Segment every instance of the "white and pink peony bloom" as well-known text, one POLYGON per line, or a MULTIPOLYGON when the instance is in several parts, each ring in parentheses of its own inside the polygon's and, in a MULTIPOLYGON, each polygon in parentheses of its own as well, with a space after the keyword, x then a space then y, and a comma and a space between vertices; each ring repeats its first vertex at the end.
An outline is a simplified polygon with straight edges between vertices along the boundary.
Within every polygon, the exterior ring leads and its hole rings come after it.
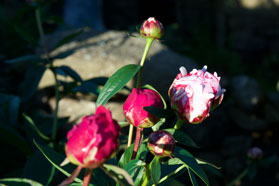
POLYGON ((179 117, 179 118, 190 123, 196 124, 200 123, 209 116, 209 111, 217 107, 221 103, 225 89, 221 89, 220 83, 220 77, 218 77, 216 72, 212 74, 206 71, 208 66, 205 66, 200 70, 193 69, 188 75, 187 70, 183 67, 180 67, 180 73, 176 77, 173 82, 169 90, 169 94, 172 110, 173 108, 179 117))

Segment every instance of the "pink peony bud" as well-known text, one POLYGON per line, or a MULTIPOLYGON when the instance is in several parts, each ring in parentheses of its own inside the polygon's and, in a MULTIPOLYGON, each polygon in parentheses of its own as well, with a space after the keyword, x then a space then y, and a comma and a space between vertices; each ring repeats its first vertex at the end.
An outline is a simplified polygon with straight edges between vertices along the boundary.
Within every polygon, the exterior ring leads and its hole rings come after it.
POLYGON ((134 88, 131 93, 128 97, 123 106, 124 114, 128 121, 136 127, 145 128, 151 127, 158 122, 160 118, 157 117, 150 114, 142 108, 149 106, 164 108, 164 105, 160 96, 156 91, 149 89, 134 88))
POLYGON ((94 115, 85 116, 79 124, 75 126, 69 131, 67 135, 68 141, 65 148, 67 159, 74 164, 78 165, 83 167, 92 169, 98 167, 107 159, 114 153, 119 143, 118 139, 120 131, 120 127, 116 121, 112 119, 110 111, 103 106, 99 106, 96 111, 94 115))
POLYGON ((167 157, 171 155, 175 147, 175 140, 171 134, 169 132, 165 131, 158 131, 151 133, 151 135, 149 137, 148 144, 148 148, 150 152, 156 156, 163 157, 167 157))
POLYGON ((263 155, 263 151, 258 147, 252 147, 254 148, 250 148, 247 154, 248 157, 254 160, 259 160, 261 159, 263 155))
POLYGON ((221 89, 219 82, 221 77, 218 77, 216 71, 213 76, 213 74, 206 72, 207 66, 204 66, 202 70, 198 70, 194 69, 188 74, 185 68, 183 67, 180 68, 181 73, 178 74, 174 80, 169 90, 169 95, 171 103, 171 107, 175 110, 181 120, 196 124, 201 123, 204 119, 208 117, 210 109, 216 108, 221 102, 223 98, 223 94, 225 91, 225 89, 221 89))
POLYGON ((144 21, 140 29, 140 32, 141 36, 148 38, 160 39, 162 37, 163 33, 163 29, 164 29, 162 24, 157 20, 153 17, 151 17, 147 19, 149 20, 144 21))

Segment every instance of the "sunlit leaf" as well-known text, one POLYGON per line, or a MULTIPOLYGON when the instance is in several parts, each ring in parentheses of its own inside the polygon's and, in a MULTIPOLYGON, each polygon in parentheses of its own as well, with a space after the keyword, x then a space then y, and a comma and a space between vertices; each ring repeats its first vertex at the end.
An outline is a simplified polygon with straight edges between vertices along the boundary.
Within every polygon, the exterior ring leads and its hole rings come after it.
POLYGON ((134 186, 134 183, 132 178, 128 173, 128 172, 121 168, 116 166, 107 164, 103 164, 103 166, 106 171, 115 181, 121 185, 128 186, 134 186))
POLYGON ((98 106, 103 105, 113 96, 122 88, 127 84, 129 80, 131 80, 138 71, 140 68, 140 66, 139 66, 131 64, 123 67, 116 71, 108 80, 101 91, 97 99, 96 104, 98 106))
POLYGON ((151 178, 154 184, 157 185, 158 185, 160 179, 161 173, 161 167, 160 163, 159 158, 155 156, 151 163, 150 164, 151 174, 151 178))
POLYGON ((3 178, 5 179, 0 179, 0 185, 4 184, 2 185, 6 186, 43 186, 43 185, 33 180, 22 178, 3 178))

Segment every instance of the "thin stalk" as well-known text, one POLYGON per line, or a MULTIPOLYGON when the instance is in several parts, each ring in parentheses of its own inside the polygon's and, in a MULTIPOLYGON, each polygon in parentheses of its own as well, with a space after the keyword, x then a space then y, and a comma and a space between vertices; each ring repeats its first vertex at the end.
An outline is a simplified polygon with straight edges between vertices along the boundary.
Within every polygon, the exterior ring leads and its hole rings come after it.
POLYGON ((42 24, 40 11, 40 7, 37 7, 35 10, 36 22, 38 27, 39 33, 41 39, 42 45, 44 49, 47 60, 50 62, 50 58, 48 48, 46 42, 43 28, 42 24))
POLYGON ((141 134, 143 130, 143 128, 141 128, 137 127, 136 137, 133 151, 131 158, 131 160, 135 159, 137 154, 137 152, 141 142, 141 135, 143 134, 141 134))
MULTIPOLYGON (((159 180, 159 184, 165 181, 176 174, 181 170, 186 167, 183 165, 182 165, 179 167, 174 171, 167 175, 161 179, 159 180)), ((151 185, 154 186, 155 186, 155 184, 151 185)))
POLYGON ((53 123, 52 130, 52 138, 51 136, 52 142, 54 142, 56 138, 57 128, 58 117, 59 101, 60 97, 59 92, 59 86, 58 82, 57 75, 53 66, 53 62, 50 58, 49 52, 48 49, 45 38, 44 31, 42 24, 41 18, 40 7, 37 7, 35 10, 36 23, 37 23, 39 34, 41 39, 42 45, 44 49, 45 55, 47 59, 50 64, 50 68, 52 71, 54 75, 55 81, 55 99, 56 101, 55 106, 53 123))
POLYGON ((59 186, 65 186, 70 185, 79 174, 82 168, 81 166, 78 166, 72 173, 70 177, 66 178, 63 182, 58 185, 59 186))
POLYGON ((59 103, 60 97, 59 90, 59 86, 56 72, 53 70, 52 70, 54 75, 55 81, 55 106, 54 115, 52 129, 52 140, 55 141, 56 137, 57 129, 58 117, 59 103))
POLYGON ((247 167, 246 169, 242 171, 243 172, 228 184, 225 186, 231 186, 235 185, 236 182, 244 178, 248 172, 248 171, 247 167))
POLYGON ((85 175, 83 181, 83 186, 88 186, 90 184, 90 180, 92 175, 92 170, 90 169, 86 169, 85 171, 85 175))
MULTIPOLYGON (((146 43, 144 51, 140 64, 140 69, 137 77, 136 88, 140 88, 141 86, 141 80, 143 68, 145 60, 149 51, 151 45, 154 40, 153 38, 146 38, 146 43)), ((129 147, 132 143, 134 127, 131 123, 130 125, 128 139, 128 141, 127 146, 129 147)))

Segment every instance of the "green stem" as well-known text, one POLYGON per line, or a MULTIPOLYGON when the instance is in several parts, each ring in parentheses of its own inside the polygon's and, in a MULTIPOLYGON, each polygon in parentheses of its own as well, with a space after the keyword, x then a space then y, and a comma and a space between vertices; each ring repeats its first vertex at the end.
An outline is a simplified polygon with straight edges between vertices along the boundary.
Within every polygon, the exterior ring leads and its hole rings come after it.
POLYGON ((241 174, 234 179, 228 184, 225 186, 231 186, 235 185, 236 182, 244 178, 248 172, 248 168, 244 169, 246 170, 243 170, 241 174))
POLYGON ((50 58, 47 45, 46 42, 43 28, 42 24, 40 11, 40 7, 37 7, 35 10, 36 22, 38 27, 39 33, 41 39, 42 45, 44 49, 47 60, 50 62, 50 58))
POLYGON ((154 40, 154 38, 146 38, 146 43, 143 55, 140 63, 140 67, 141 67, 137 77, 137 80, 136 87, 139 88, 141 87, 141 80, 143 68, 145 61, 147 55, 149 51, 151 45, 154 40))
POLYGON ((174 129, 179 130, 184 122, 183 120, 179 119, 178 119, 174 127, 174 129))
POLYGON ((45 38, 44 31, 42 24, 40 11, 40 7, 37 7, 35 10, 36 21, 43 48, 44 48, 45 55, 47 59, 50 64, 50 68, 52 71, 54 75, 55 81, 55 97, 56 101, 55 106, 54 116, 52 130, 52 141, 54 142, 56 138, 57 129, 58 117, 59 101, 60 97, 59 92, 59 86, 58 82, 57 75, 53 66, 53 62, 50 58, 49 52, 48 49, 45 38))
MULTIPOLYGON (((183 165, 182 165, 179 167, 174 171, 167 175, 161 179, 159 180, 159 184, 165 181, 176 174, 181 170, 186 167, 183 165)), ((151 185, 154 186, 155 186, 155 184, 151 185)))
MULTIPOLYGON (((154 40, 153 38, 146 38, 146 43, 144 51, 140 64, 140 69, 137 77, 136 88, 140 88, 141 86, 141 80, 143 68, 146 57, 149 51, 151 45, 154 40)), ((131 123, 130 125, 128 139, 127 147, 128 145, 128 147, 132 144, 133 134, 134 127, 131 123)))
POLYGON ((59 90, 59 86, 58 82, 57 75, 54 69, 52 70, 54 75, 55 81, 55 106, 54 115, 52 129, 52 141, 54 142, 56 138, 57 129, 58 117, 59 103, 60 97, 59 90))

